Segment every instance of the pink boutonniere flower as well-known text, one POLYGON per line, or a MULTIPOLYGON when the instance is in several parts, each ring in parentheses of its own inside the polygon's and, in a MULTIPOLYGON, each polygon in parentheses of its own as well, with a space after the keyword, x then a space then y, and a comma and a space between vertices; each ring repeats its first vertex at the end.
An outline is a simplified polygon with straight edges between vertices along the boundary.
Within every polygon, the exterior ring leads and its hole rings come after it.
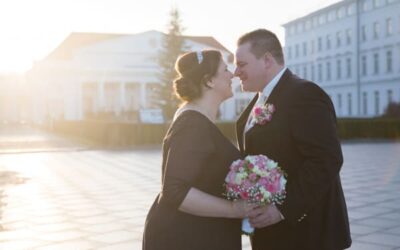
POLYGON ((272 104, 266 103, 268 104, 262 105, 257 105, 253 110, 252 115, 253 117, 253 121, 257 124, 263 125, 271 121, 272 119, 272 115, 276 110, 275 106, 272 104))

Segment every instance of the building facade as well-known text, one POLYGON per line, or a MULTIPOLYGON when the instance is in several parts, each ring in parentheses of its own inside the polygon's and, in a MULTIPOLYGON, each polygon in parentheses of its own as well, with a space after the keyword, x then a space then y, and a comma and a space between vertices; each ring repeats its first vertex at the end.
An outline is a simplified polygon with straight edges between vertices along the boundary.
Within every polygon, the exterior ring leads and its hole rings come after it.
MULTIPOLYGON (((40 123, 58 119, 79 120, 102 116, 107 119, 113 119, 137 122, 137 115, 140 110, 157 108, 154 99, 154 88, 159 82, 158 76, 160 69, 157 60, 164 34, 157 31, 149 31, 144 33, 129 35, 80 33, 73 33, 68 37, 51 53, 44 59, 36 64, 26 75, 27 82, 35 89, 33 104, 33 121, 40 123)), ((239 79, 234 79, 232 87, 237 94, 222 104, 220 112, 220 120, 234 120, 251 97, 251 94, 241 93, 239 79)), ((220 50, 229 68, 233 70, 233 54, 212 37, 184 36, 185 48, 189 50, 214 49, 220 50)))
POLYGON ((400 0, 344 0, 284 24, 285 32, 285 55, 286 65, 295 73, 301 77, 312 80, 321 86, 330 96, 334 104, 338 117, 373 117, 382 115, 390 102, 400 102, 400 0))

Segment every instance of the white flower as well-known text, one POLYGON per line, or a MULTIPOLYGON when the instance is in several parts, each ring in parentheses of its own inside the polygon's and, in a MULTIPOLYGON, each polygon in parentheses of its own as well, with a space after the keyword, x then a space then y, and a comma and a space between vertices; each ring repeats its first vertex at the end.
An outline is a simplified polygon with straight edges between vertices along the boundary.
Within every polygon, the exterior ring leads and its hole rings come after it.
POLYGON ((269 160, 267 163, 267 167, 271 169, 276 168, 278 166, 277 162, 273 161, 274 160, 269 160))
POLYGON ((241 181, 247 178, 247 173, 237 173, 235 177, 235 184, 239 185, 243 182, 241 181))
POLYGON ((260 191, 265 199, 269 199, 271 197, 271 193, 264 188, 265 187, 260 187, 260 191))
POLYGON ((280 185, 281 183, 280 189, 283 190, 285 189, 285 186, 287 182, 286 178, 282 175, 280 179, 280 185))

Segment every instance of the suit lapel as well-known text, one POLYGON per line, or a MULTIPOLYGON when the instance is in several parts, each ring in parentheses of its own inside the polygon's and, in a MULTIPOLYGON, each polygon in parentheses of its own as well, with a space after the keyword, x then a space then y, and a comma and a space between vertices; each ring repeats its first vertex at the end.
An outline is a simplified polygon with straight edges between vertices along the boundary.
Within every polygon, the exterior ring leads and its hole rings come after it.
POLYGON ((256 94, 253 98, 252 100, 239 117, 239 118, 236 123, 236 134, 240 151, 242 154, 244 151, 244 147, 243 134, 246 123, 248 119, 248 117, 252 109, 258 98, 258 94, 256 94))
POLYGON ((279 99, 279 95, 282 91, 284 88, 284 87, 292 75, 291 71, 288 69, 286 69, 284 73, 282 75, 280 79, 268 98, 265 102, 264 104, 268 103, 273 104, 275 105, 278 99, 279 99))

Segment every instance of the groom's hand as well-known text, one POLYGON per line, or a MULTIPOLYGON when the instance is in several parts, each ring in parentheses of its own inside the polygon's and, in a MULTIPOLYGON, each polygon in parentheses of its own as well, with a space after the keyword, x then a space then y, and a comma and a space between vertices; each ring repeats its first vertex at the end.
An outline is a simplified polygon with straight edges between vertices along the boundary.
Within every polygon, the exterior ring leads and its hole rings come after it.
POLYGON ((264 205, 266 206, 259 207, 252 210, 249 214, 249 220, 252 226, 256 228, 261 228, 275 224, 283 220, 283 218, 279 210, 273 205, 264 205))

